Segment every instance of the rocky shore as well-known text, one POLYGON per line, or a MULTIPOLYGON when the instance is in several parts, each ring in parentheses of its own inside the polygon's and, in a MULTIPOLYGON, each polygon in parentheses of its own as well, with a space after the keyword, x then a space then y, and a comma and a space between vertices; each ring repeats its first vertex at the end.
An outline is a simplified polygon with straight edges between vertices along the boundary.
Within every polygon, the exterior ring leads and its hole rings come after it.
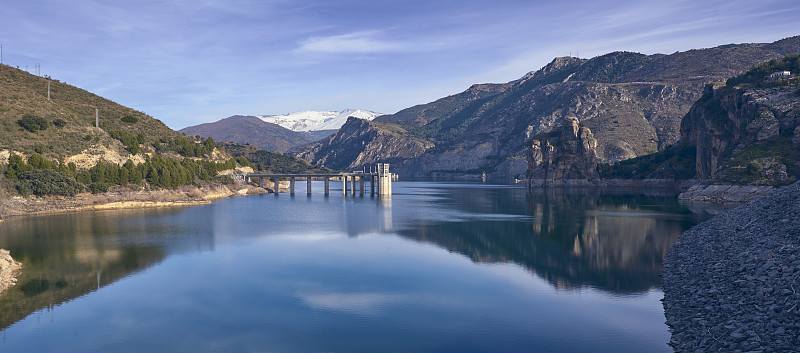
POLYGON ((0 249, 0 296, 16 283, 16 275, 20 272, 22 265, 11 257, 9 251, 4 249, 0 249))
POLYGON ((687 190, 681 193, 678 197, 679 200, 710 202, 718 203, 725 202, 749 202, 771 194, 776 189, 772 186, 746 185, 707 185, 697 184, 692 186, 687 190))
POLYGON ((800 341, 800 182, 776 190, 772 194, 717 216, 685 232, 673 246, 665 259, 663 272, 664 286, 664 305, 666 320, 672 334, 670 344, 676 352, 782 352, 797 351, 800 341))
POLYGON ((183 186, 173 190, 160 189, 156 190, 136 189, 129 187, 119 187, 108 192, 100 194, 83 193, 72 196, 46 196, 42 197, 32 196, 25 197, 17 196, 5 198, 0 198, 0 220, 4 217, 98 210, 201 205, 210 203, 214 199, 252 194, 267 193, 268 190, 248 184, 237 183, 228 185, 214 184, 198 188, 194 186, 183 186))

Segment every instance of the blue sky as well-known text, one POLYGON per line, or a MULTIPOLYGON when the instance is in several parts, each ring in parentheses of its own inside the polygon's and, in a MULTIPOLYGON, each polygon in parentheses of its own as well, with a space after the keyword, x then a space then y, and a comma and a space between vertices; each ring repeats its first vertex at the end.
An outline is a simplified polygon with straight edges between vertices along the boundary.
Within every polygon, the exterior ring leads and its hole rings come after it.
POLYGON ((307 110, 337 110, 357 108, 389 113, 463 91, 473 83, 508 82, 545 65, 555 57, 570 55, 588 58, 618 50, 652 53, 668 53, 731 43, 769 42, 800 34, 800 2, 793 0, 587 1, 365 0, 308 1, 304 0, 140 0, 117 1, 5 0, 0 8, 0 43, 3 47, 3 63, 36 73, 35 65, 40 64, 40 72, 154 116, 176 129, 238 114, 251 115, 278 114, 307 110))

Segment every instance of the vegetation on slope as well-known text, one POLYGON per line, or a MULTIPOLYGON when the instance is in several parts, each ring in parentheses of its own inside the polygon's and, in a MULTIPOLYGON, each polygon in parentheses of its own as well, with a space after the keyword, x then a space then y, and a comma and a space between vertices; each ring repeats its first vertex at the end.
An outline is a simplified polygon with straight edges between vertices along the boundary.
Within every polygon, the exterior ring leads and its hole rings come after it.
POLYGON ((123 106, 78 88, 53 79, 32 75, 24 71, 0 64, 0 150, 7 149, 29 154, 36 152, 49 159, 57 160, 66 156, 78 154, 96 143, 111 147, 120 147, 107 132, 114 131, 123 131, 134 136, 144 135, 144 143, 153 143, 160 139, 173 139, 182 136, 161 122, 143 113, 123 106), (94 128, 97 110, 100 129, 94 128))
POLYGON ((236 158, 246 160, 249 166, 253 167, 257 171, 268 173, 323 173, 332 172, 332 170, 327 168, 314 166, 303 160, 284 154, 265 150, 252 145, 235 143, 224 142, 219 145, 225 150, 236 158))
MULTIPOLYGON (((726 86, 734 86, 742 84, 746 84, 760 87, 791 84, 792 81, 789 80, 773 82, 767 82, 767 78, 773 73, 781 71, 790 71, 793 76, 800 75, 800 55, 787 55, 780 61, 774 59, 754 67, 743 74, 726 81, 726 86)), ((794 82, 797 83, 796 79, 794 82)))
POLYGON ((694 178, 696 171, 695 167, 696 153, 695 146, 679 144, 675 144, 667 147, 664 151, 617 162, 618 163, 604 163, 598 165, 599 177, 609 179, 669 179, 682 180, 694 178))

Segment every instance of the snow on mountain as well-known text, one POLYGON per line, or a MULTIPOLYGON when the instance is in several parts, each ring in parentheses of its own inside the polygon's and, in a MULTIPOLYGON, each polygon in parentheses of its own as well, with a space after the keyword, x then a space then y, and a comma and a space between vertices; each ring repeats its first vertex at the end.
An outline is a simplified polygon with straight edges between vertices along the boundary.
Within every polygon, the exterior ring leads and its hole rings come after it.
POLYGON ((297 112, 284 115, 275 115, 257 116, 263 121, 276 124, 293 131, 305 131, 338 130, 346 121, 349 116, 353 116, 362 119, 371 120, 383 114, 370 111, 355 109, 346 109, 340 112, 332 111, 311 111, 297 112))

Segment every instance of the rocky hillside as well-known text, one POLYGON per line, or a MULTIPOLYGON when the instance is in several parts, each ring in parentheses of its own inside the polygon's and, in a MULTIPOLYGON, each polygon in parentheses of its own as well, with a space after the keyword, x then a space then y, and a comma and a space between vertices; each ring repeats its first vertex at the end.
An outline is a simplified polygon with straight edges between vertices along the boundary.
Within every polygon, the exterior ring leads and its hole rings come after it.
POLYGON ((267 122, 255 116, 240 116, 236 115, 212 123, 208 123, 187 127, 178 131, 191 135, 197 135, 207 137, 211 137, 216 141, 250 144, 261 148, 265 150, 283 153, 294 147, 311 142, 305 135, 288 129, 276 124, 267 122))
POLYGON ((333 135, 313 145, 311 149, 299 153, 298 157, 315 164, 338 170, 357 170, 366 165, 379 161, 393 163, 392 171, 396 173, 405 169, 404 164, 420 156, 427 150, 434 146, 428 141, 414 137, 400 125, 376 122, 350 117, 344 125, 333 135))
POLYGON ((800 179, 800 85, 784 85, 773 87, 729 86, 709 86, 703 96, 692 108, 682 123, 683 137, 682 142, 696 146, 696 176, 700 179, 724 183, 763 185, 784 185, 800 179))
MULTIPOLYGON (((680 140, 680 122, 695 101, 702 97, 704 85, 709 82, 720 82, 766 60, 780 58, 787 54, 800 52, 800 36, 767 44, 742 44, 695 50, 667 55, 647 55, 625 52, 616 52, 586 60, 577 58, 557 58, 543 68, 510 83, 474 85, 464 92, 429 103, 412 107, 391 115, 379 117, 375 121, 398 124, 407 132, 403 137, 412 136, 433 146, 411 160, 395 160, 403 166, 404 177, 428 177, 436 173, 486 173, 498 177, 521 177, 528 165, 519 162, 526 154, 528 143, 533 136, 549 132, 568 116, 574 116, 585 126, 591 129, 598 142, 596 153, 600 161, 619 161, 663 150, 680 140)), ((308 148, 315 153, 303 153, 304 158, 315 164, 327 163, 331 159, 320 147, 331 142, 321 142, 308 148)), ((388 159, 389 150, 375 149, 368 152, 372 159, 348 160, 348 164, 355 167, 388 159)), ((340 139, 344 145, 328 149, 340 154, 351 147, 350 156, 361 156, 366 144, 349 144, 340 139)), ((391 150, 397 144, 389 142, 385 145, 391 150)))
POLYGON ((698 180, 701 184, 693 186, 683 198, 701 200, 727 200, 750 199, 772 191, 772 186, 781 186, 800 179, 800 55, 789 55, 780 60, 771 60, 725 82, 706 86, 703 95, 691 108, 682 121, 680 142, 661 152, 616 163, 599 165, 600 178, 698 180), (789 71, 790 76, 782 76, 777 79, 769 77, 774 73, 789 71))

